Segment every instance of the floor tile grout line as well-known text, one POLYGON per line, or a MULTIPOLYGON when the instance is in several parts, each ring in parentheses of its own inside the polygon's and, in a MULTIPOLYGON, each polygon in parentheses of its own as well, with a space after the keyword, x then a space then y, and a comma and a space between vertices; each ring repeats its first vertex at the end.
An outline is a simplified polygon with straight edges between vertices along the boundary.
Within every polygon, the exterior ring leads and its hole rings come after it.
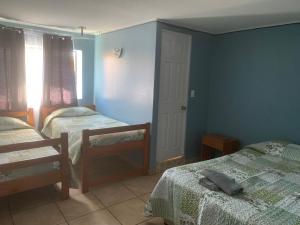
POLYGON ((49 200, 41 203, 35 204, 35 205, 23 208, 21 208, 14 210, 12 208, 10 203, 9 206, 10 210, 12 214, 13 215, 18 214, 26 211, 31 210, 38 207, 42 207, 42 206, 50 204, 54 202, 55 202, 55 200, 51 200, 51 197, 49 200))
POLYGON ((154 218, 147 218, 147 219, 139 223, 138 223, 134 225, 139 225, 151 220, 152 219, 154 218))
MULTIPOLYGON (((65 216, 63 212, 60 208, 58 204, 58 201, 60 200, 54 200, 43 204, 28 208, 20 210, 21 213, 25 211, 27 211, 31 210, 35 208, 41 207, 47 205, 52 204, 54 203, 56 207, 62 215, 65 221, 63 221, 69 225, 71 221, 78 219, 85 216, 93 213, 99 210, 106 210, 112 214, 114 218, 115 218, 122 224, 113 214, 109 208, 126 202, 134 199, 138 199, 144 202, 142 199, 140 199, 135 193, 134 196, 132 198, 119 202, 113 204, 108 206, 104 205, 102 201, 91 191, 90 194, 92 194, 102 206, 100 209, 100 207, 94 210, 92 210, 79 216, 68 220, 65 216)), ((11 218, 12 218, 14 224, 15 224, 11 211, 9 210, 11 214, 11 218)))
POLYGON ((107 210, 111 216, 112 215, 121 225, 124 225, 112 212, 108 207, 107 210))
POLYGON ((81 218, 90 214, 92 214, 98 211, 102 211, 107 209, 105 208, 98 208, 98 209, 91 211, 88 212, 84 214, 77 217, 73 218, 68 221, 67 221, 69 225, 71 221, 72 222, 76 220, 81 218))
MULTIPOLYGON (((93 195, 101 204, 104 207, 100 208, 97 208, 99 209, 93 210, 88 212, 83 215, 81 215, 77 217, 70 219, 69 221, 66 219, 68 225, 73 221, 88 215, 94 213, 98 211, 103 211, 101 210, 105 211, 105 210, 109 212, 109 214, 110 214, 122 225, 122 224, 112 213, 109 209, 109 207, 112 207, 113 205, 109 206, 105 206, 101 200, 93 193, 93 191, 88 192, 93 195)), ((118 204, 121 203, 120 201, 119 203, 113 204, 116 205, 118 204)), ((125 200, 124 202, 123 200, 122 203, 127 201, 128 201, 128 200, 125 200)), ((80 193, 83 195, 84 195, 84 193, 80 193)), ((134 198, 131 199, 133 199, 136 198, 135 196, 134 198)), ((129 201, 130 199, 131 200, 130 198, 129 201)))
POLYGON ((10 213, 11 220, 13 224, 13 225, 17 225, 16 224, 13 217, 13 213, 11 208, 10 201, 11 196, 10 195, 7 201, 7 206, 9 210, 9 215, 10 213))
POLYGON ((150 218, 148 218, 136 224, 133 225, 138 225, 146 222, 152 219, 150 218))
MULTIPOLYGON (((48 205, 55 204, 56 207, 57 205, 56 206, 55 201, 51 202, 47 202, 47 203, 36 206, 29 208, 23 209, 19 211, 16 213, 15 214, 15 215, 20 213, 24 213, 25 211, 25 213, 30 210, 40 207, 46 206, 48 205)), ((13 214, 14 216, 13 212, 11 215, 13 223, 13 225, 17 225, 16 224, 14 220, 14 218, 13 214)), ((58 209, 60 212, 60 213, 62 212, 58 209)), ((63 222, 67 222, 66 220, 63 222)), ((64 216, 63 217, 65 220, 64 216)))
POLYGON ((137 198, 138 198, 138 196, 124 185, 125 184, 121 183, 119 184, 126 188, 130 193, 134 195, 134 197, 130 198, 129 199, 120 201, 112 204, 113 205, 106 206, 101 200, 95 193, 92 192, 94 191, 90 191, 102 204, 105 208, 111 207, 124 202, 137 198))
MULTIPOLYGON (((115 216, 111 210, 111 209, 108 208, 114 207, 112 206, 108 207, 107 209, 112 216, 117 219, 117 221, 122 225, 126 225, 124 224, 115 216)), ((136 224, 132 224, 135 225, 136 225, 146 222, 152 218, 148 219, 147 219, 140 222, 136 224)), ((124 202, 132 200, 134 199, 137 199, 143 201, 137 197, 135 197, 135 198, 124 201, 122 203, 126 203, 124 202)), ((119 203, 115 205, 114 206, 115 206, 119 204, 121 204, 119 203)))
MULTIPOLYGON (((21 213, 37 208, 42 207, 46 205, 50 205, 50 204, 54 203, 56 207, 57 207, 59 211, 62 215, 65 221, 64 222, 68 224, 70 224, 69 223, 63 212, 61 210, 57 202, 61 200, 57 199, 58 200, 52 199, 50 199, 49 201, 39 204, 38 204, 34 206, 22 209, 19 209, 17 212, 13 213, 10 205, 8 202, 7 204, 11 218, 14 224, 15 225, 15 223, 13 219, 13 215, 16 214, 21 213)), ((98 209, 94 210, 91 211, 75 218, 72 218, 70 221, 78 218, 82 216, 84 216, 88 214, 96 211, 100 209, 105 209, 105 207, 101 200, 97 198, 94 194, 90 192, 100 203, 102 207, 102 208, 99 207, 98 209)), ((85 195, 82 193, 77 194, 75 195, 81 195, 79 194, 85 195)))
POLYGON ((56 201, 54 201, 54 203, 58 210, 62 215, 65 221, 65 223, 67 223, 69 225, 69 224, 64 214, 60 208, 56 201))
MULTIPOLYGON (((113 215, 112 211, 108 208, 110 208, 116 205, 121 204, 127 201, 129 201, 135 199, 141 200, 141 201, 145 203, 147 202, 143 199, 141 197, 146 194, 150 193, 152 192, 141 193, 143 194, 137 194, 132 190, 124 183, 127 181, 122 181, 121 180, 120 185, 127 189, 133 196, 132 198, 122 201, 113 204, 108 206, 106 206, 96 194, 92 191, 90 191, 90 194, 94 196, 101 204, 104 208, 99 208, 95 210, 93 210, 80 216, 70 219, 70 222, 79 218, 95 212, 99 210, 106 210, 115 218, 122 224, 120 220, 113 215)), ((7 205, 9 212, 10 217, 12 221, 13 225, 15 225, 15 223, 13 215, 19 213, 26 211, 31 210, 35 208, 40 207, 54 203, 57 208, 61 214, 65 221, 64 222, 69 225, 69 222, 62 211, 61 210, 58 204, 58 200, 53 200, 50 197, 49 201, 42 203, 32 207, 18 210, 14 214, 11 206, 10 202, 8 199, 7 205)), ((149 218, 137 224, 140 224, 147 221, 151 219, 152 218, 149 218)), ((78 193, 74 195, 84 194, 85 193, 78 193)))
POLYGON ((146 193, 142 195, 137 198, 139 199, 145 203, 146 204, 148 202, 141 198, 143 195, 147 194, 149 193, 147 193, 146 193))
POLYGON ((112 204, 112 205, 106 207, 111 207, 116 205, 119 204, 123 203, 130 200, 135 199, 135 198, 140 200, 146 203, 142 198, 141 200, 141 196, 142 196, 146 194, 150 193, 152 192, 147 192, 143 194, 139 195, 136 194, 127 187, 124 185, 122 185, 126 187, 125 188, 131 192, 135 197, 133 197, 129 199, 121 201, 117 203, 112 204))
POLYGON ((135 193, 133 192, 135 191, 133 191, 124 184, 122 185, 126 187, 125 188, 135 195, 137 198, 140 198, 138 197, 146 194, 151 192, 142 193, 144 194, 139 195, 135 193))
MULTIPOLYGON (((125 200, 124 200, 114 203, 111 205, 106 206, 106 205, 103 204, 103 205, 105 209, 110 207, 115 206, 119 204, 123 203, 130 200, 137 199, 139 198, 136 196, 133 197, 129 199, 125 200)), ((98 200, 98 197, 97 198, 98 200)))
MULTIPOLYGON (((68 223, 77 219, 93 213, 97 211, 104 210, 106 209, 104 205, 100 200, 101 199, 96 198, 98 197, 96 196, 91 192, 88 193, 92 194, 101 205, 103 207, 99 207, 101 206, 99 205, 98 204, 99 208, 92 210, 81 215, 70 219, 69 220, 65 217, 64 213, 60 210, 64 217, 68 225, 71 223, 68 223)), ((87 193, 83 193, 79 194, 74 195, 76 196, 80 195, 84 195, 87 193)), ((55 202, 58 208, 60 209, 58 203, 58 201, 55 202)), ((71 195, 69 199, 72 197, 71 195)))
POLYGON ((12 225, 15 225, 16 224, 14 220, 13 215, 9 202, 9 198, 7 198, 6 206, 8 210, 10 218, 12 222, 12 225))
MULTIPOLYGON (((58 205, 57 201, 55 201, 53 202, 59 211, 62 215, 65 221, 63 222, 67 224, 67 225, 71 224, 69 222, 73 221, 85 216, 93 213, 97 211, 107 210, 111 216, 115 218, 121 225, 123 225, 123 224, 113 213, 109 208, 109 207, 113 207, 112 206, 101 208, 99 208, 95 210, 89 212, 83 215, 79 216, 75 218, 70 219, 70 221, 68 221, 58 205)), ((137 225, 139 225, 148 221, 154 218, 146 218, 146 219, 136 224, 137 225)), ((8 204, 7 203, 8 210, 9 208, 10 216, 12 217, 8 204)), ((125 202, 133 199, 129 199, 130 200, 122 201, 125 202)), ((101 203, 103 203, 100 200, 98 201, 101 203)), ((15 224, 14 220, 13 223, 14 224, 15 224)), ((52 203, 47 203, 50 204, 52 203)), ((136 198, 132 198, 134 199, 136 198)), ((138 199, 137 197, 136 199, 138 199)), ((47 205, 46 203, 45 205, 47 205)), ((37 207, 39 207, 38 205, 37 207)))
MULTIPOLYGON (((92 191, 87 192, 89 193, 97 199, 103 207, 104 209, 106 207, 103 202, 102 202, 100 198, 98 198, 98 196, 92 191)), ((85 193, 80 193, 83 194, 87 194, 85 193)))

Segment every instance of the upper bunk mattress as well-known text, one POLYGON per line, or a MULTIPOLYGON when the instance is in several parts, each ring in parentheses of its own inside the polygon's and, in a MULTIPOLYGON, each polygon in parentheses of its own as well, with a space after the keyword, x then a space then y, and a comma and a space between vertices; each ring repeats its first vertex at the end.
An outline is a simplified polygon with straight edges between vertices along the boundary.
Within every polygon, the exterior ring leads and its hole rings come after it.
POLYGON ((196 163, 173 168, 166 171, 161 178, 152 193, 149 201, 146 206, 145 211, 146 215, 153 216, 162 217, 172 222, 176 225, 186 224, 195 225, 290 225, 300 224, 300 149, 295 148, 289 144, 282 142, 266 142, 259 144, 251 145, 236 153, 211 160, 196 163), (199 180, 204 177, 199 173, 204 169, 211 169, 221 172, 234 179, 244 187, 244 191, 234 196, 230 196, 222 192, 211 191, 199 184, 199 180))
MULTIPOLYGON (((46 118, 44 127, 42 133, 48 137, 54 138, 59 137, 61 132, 68 132, 69 152, 69 156, 73 164, 75 164, 79 161, 80 157, 82 140, 82 130, 87 129, 97 129, 110 128, 124 126, 129 125, 119 121, 105 116, 96 112, 91 110, 84 107, 72 107, 58 110, 51 114, 46 118)), ((136 141, 144 139, 144 130, 136 130, 130 131, 92 136, 90 139, 91 145, 97 146, 102 145, 108 145, 130 141, 136 141)))

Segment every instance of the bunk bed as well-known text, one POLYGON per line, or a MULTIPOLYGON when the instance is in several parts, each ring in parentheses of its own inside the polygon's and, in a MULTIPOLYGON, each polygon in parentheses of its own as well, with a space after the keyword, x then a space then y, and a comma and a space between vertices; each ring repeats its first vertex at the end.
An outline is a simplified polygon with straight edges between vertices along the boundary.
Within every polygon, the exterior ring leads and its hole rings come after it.
POLYGON ((0 197, 1 197, 24 191, 54 184, 61 182, 61 196, 63 200, 69 197, 69 175, 68 152, 68 137, 66 133, 62 133, 59 138, 45 140, 34 128, 34 117, 32 108, 25 111, 1 111, 0 114, 0 197))
POLYGON ((48 107, 42 107, 41 114, 41 120, 43 124, 42 134, 47 137, 53 138, 57 136, 60 131, 68 132, 69 136, 69 155, 73 165, 80 163, 80 181, 81 191, 85 192, 89 191, 89 187, 99 185, 105 183, 122 179, 131 176, 145 175, 148 173, 149 159, 149 133, 150 125, 149 123, 134 125, 129 125, 105 116, 95 111, 95 105, 84 107, 68 107, 64 106, 48 107), (111 175, 93 178, 89 177, 92 161, 96 158, 111 156, 120 156, 125 153, 140 152, 143 156, 143 165, 127 171, 119 171, 111 175))

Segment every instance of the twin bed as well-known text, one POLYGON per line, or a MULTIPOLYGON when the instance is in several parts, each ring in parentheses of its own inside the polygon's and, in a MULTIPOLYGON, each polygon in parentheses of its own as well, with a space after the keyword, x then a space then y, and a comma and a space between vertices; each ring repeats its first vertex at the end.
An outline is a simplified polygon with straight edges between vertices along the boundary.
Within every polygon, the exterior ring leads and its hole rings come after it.
POLYGON ((61 193, 63 200, 69 197, 69 178, 68 155, 68 137, 66 133, 62 133, 58 138, 45 140, 38 132, 33 129, 34 124, 33 113, 32 109, 27 111, 11 112, 0 112, 0 197, 60 182, 62 183, 61 188, 61 193), (27 123, 22 121, 21 119, 27 121, 27 123))
POLYGON ((145 175, 148 173, 149 159, 149 140, 150 136, 149 131, 150 127, 149 123, 134 125, 129 125, 105 116, 95 111, 95 105, 85 107, 43 107, 41 111, 43 124, 42 134, 46 137, 51 138, 55 138, 59 136, 61 132, 67 132, 69 136, 69 156, 73 166, 79 164, 81 171, 81 186, 82 192, 87 192, 90 186, 98 185, 107 182, 118 180, 130 176, 145 175), (106 175, 99 177, 91 178, 90 174, 91 166, 95 158, 99 158, 109 156, 121 156, 129 152, 140 152, 143 156, 143 162, 142 166, 137 166, 133 169, 125 171, 119 171, 111 175, 106 175))
POLYGON ((182 166, 170 169, 165 172, 152 192, 150 199, 145 208, 146 215, 164 218, 167 224, 182 225, 250 225, 296 225, 300 224, 300 146, 285 142, 276 141, 274 142, 267 142, 250 145, 236 153, 211 160, 201 162, 182 166), (212 191, 202 186, 199 182, 203 177, 200 172, 204 169, 212 169, 216 171, 221 172, 234 179, 243 186, 244 191, 234 196, 230 196, 220 191, 212 191))
POLYGON ((149 140, 149 123, 136 125, 129 125, 105 116, 95 111, 95 106, 85 107, 63 107, 43 107, 41 111, 41 120, 43 123, 42 137, 38 132, 33 129, 34 125, 33 113, 32 109, 26 112, 0 112, 0 197, 11 194, 60 182, 62 183, 62 197, 67 198, 69 194, 70 172, 74 166, 80 166, 80 180, 82 192, 87 192, 90 186, 96 185, 130 176, 147 174, 148 170, 149 140), (90 178, 90 170, 95 158, 99 158, 109 156, 120 156, 128 152, 140 152, 143 156, 142 165, 131 170, 118 172, 113 174, 95 178, 90 178), (27 119, 27 124, 19 119, 27 119))

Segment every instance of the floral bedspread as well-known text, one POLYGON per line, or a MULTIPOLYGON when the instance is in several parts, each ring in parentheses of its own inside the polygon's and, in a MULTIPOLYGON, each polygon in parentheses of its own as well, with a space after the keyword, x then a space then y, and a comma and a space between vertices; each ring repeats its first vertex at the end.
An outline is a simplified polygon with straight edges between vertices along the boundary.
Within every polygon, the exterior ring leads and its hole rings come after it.
POLYGON ((172 222, 176 225, 287 225, 300 225, 300 147, 286 142, 265 142, 248 146, 236 153, 211 160, 196 163, 173 168, 166 171, 161 178, 154 189, 148 202, 145 208, 145 215, 150 216, 161 217, 172 222), (203 177, 199 172, 205 168, 213 169, 224 173, 233 178, 244 187, 244 192, 234 196, 229 196, 222 192, 215 192, 207 189, 199 184, 199 180, 203 177))

